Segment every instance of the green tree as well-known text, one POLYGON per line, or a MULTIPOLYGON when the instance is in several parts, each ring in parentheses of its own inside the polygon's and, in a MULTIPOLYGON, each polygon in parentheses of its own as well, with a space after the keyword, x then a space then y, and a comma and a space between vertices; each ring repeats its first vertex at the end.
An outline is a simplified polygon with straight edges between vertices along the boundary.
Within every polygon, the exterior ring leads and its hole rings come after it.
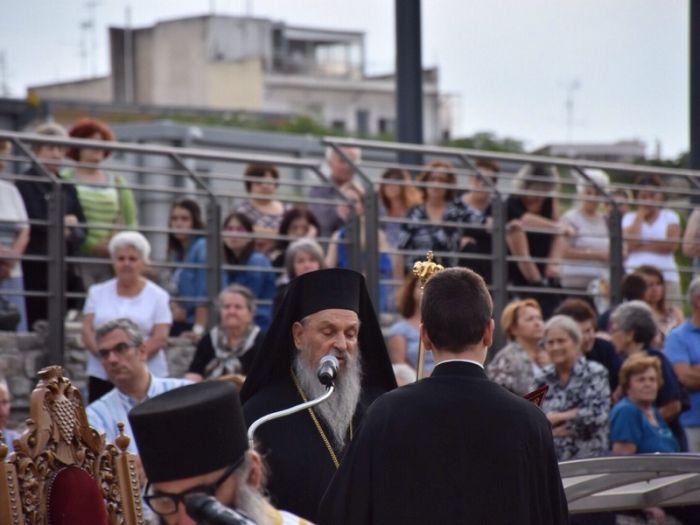
POLYGON ((521 140, 509 137, 498 137, 495 133, 487 131, 480 131, 470 136, 457 138, 449 141, 446 146, 468 149, 473 149, 502 152, 515 153, 524 153, 524 144, 521 140))

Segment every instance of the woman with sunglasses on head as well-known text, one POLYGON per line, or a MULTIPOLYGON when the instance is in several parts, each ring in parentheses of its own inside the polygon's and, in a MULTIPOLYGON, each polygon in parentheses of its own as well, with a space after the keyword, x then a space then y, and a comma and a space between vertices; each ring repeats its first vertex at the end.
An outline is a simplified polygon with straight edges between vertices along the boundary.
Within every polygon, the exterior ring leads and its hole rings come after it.
MULTIPOLYGON (((456 179, 451 163, 444 161, 436 160, 430 162, 422 173, 418 175, 417 182, 432 185, 419 188, 424 200, 422 204, 416 205, 409 209, 405 217, 412 222, 402 223, 398 241, 398 249, 403 250, 419 251, 421 253, 404 255, 404 273, 411 273, 414 262, 425 258, 425 253, 429 250, 436 252, 452 250, 451 242, 446 236, 441 224, 445 219, 445 215, 456 192, 456 179)), ((441 258, 437 255, 436 259, 439 263, 441 258)))

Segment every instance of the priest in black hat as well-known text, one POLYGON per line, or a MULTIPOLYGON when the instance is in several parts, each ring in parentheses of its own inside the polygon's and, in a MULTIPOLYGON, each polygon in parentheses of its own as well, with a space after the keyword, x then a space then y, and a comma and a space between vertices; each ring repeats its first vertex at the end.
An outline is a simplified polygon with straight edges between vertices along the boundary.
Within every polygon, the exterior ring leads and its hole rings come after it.
POLYGON ((316 374, 321 358, 333 354, 340 362, 335 392, 328 400, 314 408, 263 424, 256 432, 255 440, 269 467, 268 489, 272 503, 311 521, 315 521, 318 505, 339 464, 346 446, 357 429, 367 408, 375 398, 397 386, 380 327, 361 273, 344 269, 327 269, 304 274, 291 282, 248 376, 241 392, 245 419, 249 425, 261 417, 276 411, 285 409, 322 395, 325 391, 316 374))
POLYGON ((129 414, 129 421, 139 448, 140 456, 148 481, 144 499, 165 525, 195 525, 195 521, 186 512, 185 505, 192 495, 209 495, 225 506, 237 510, 257 525, 278 524, 290 525, 307 523, 296 516, 274 509, 262 494, 264 477, 261 457, 254 451, 249 450, 245 424, 237 391, 232 383, 221 381, 208 381, 179 388, 154 397, 135 407, 129 414))

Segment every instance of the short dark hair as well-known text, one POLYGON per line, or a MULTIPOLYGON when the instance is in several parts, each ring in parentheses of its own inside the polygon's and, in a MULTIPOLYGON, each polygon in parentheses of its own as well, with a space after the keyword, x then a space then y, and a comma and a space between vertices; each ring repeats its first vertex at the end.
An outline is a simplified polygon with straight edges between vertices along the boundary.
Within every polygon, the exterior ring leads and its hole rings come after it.
MULTIPOLYGON (((173 202, 170 209, 170 215, 175 208, 181 208, 186 210, 189 214, 192 221, 192 230, 204 230, 205 228, 202 218, 201 208, 197 202, 190 198, 186 197, 173 202)), ((168 254, 174 254, 178 259, 184 259, 185 255, 185 247, 179 239, 177 239, 174 232, 168 232, 168 254)), ((170 224, 167 226, 170 228, 170 224)))
POLYGON ((590 320, 595 321, 597 317, 595 311, 588 301, 578 298, 566 298, 557 308, 554 312, 554 315, 565 315, 572 318, 579 323, 585 322, 590 320))
POLYGON ((400 315, 405 318, 410 318, 414 313, 418 305, 417 304, 414 293, 415 288, 418 277, 412 272, 407 275, 397 294, 397 304, 400 315))
POLYGON ((441 271, 431 277, 426 283, 421 304, 421 312, 422 322, 428 336, 438 349, 456 353, 466 346, 476 344, 482 339, 493 312, 493 303, 483 278, 471 270, 464 268, 450 268, 441 271))
MULTIPOLYGON (((223 253, 226 263, 231 264, 245 264, 251 256, 255 250, 255 241, 251 237, 239 257, 223 242, 223 253)), ((236 219, 247 233, 253 233, 254 230, 253 223, 248 216, 241 212, 233 211, 223 220, 223 230, 227 227, 230 222, 236 219)))
POLYGON ((247 166, 244 173, 246 179, 244 182, 247 193, 250 192, 252 185, 255 182, 247 178, 252 177, 263 179, 269 173, 275 181, 279 181, 279 173, 275 166, 270 164, 252 163, 247 166))
POLYGON ((622 298, 626 301, 639 300, 643 300, 647 289, 647 284, 644 278, 638 274, 633 273, 625 276, 621 283, 621 292, 622 298))
MULTIPOLYGON (((288 235, 293 222, 298 219, 305 218, 309 224, 313 226, 316 230, 316 232, 320 232, 320 225, 315 215, 308 209, 295 206, 284 212, 278 230, 279 234, 284 235, 288 235)), ((292 241, 285 239, 281 239, 277 241, 277 248, 284 251, 292 241)))

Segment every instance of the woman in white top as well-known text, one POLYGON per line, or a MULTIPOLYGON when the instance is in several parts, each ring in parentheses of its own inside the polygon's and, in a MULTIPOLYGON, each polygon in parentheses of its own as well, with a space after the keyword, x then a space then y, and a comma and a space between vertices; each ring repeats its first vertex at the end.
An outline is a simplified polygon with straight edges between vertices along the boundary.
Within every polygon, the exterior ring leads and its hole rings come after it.
POLYGON ((681 297, 679 272, 674 257, 674 252, 678 248, 681 237, 681 229, 679 215, 673 210, 663 207, 664 195, 659 189, 663 183, 658 176, 643 175, 635 181, 635 185, 644 187, 635 191, 635 198, 639 203, 636 211, 625 213, 622 223, 627 255, 625 262, 625 268, 629 273, 642 265, 652 265, 662 270, 666 289, 666 301, 677 303, 681 297))
POLYGON ((168 376, 167 364, 163 350, 166 344, 172 318, 169 302, 169 294, 157 285, 143 277, 144 270, 149 261, 151 246, 141 233, 132 230, 119 233, 111 238, 108 247, 116 277, 90 287, 85 305, 82 332, 84 342, 89 351, 87 371, 89 378, 89 402, 94 401, 113 388, 107 379, 107 375, 97 353, 95 334, 96 328, 108 321, 118 318, 128 318, 138 325, 145 339, 144 344, 148 358, 147 364, 151 373, 158 377, 168 376))
MULTIPOLYGON (((560 219, 560 223, 569 226, 575 233, 563 239, 562 258, 570 263, 563 263, 560 267, 560 276, 562 285, 567 288, 587 289, 592 280, 599 279, 608 279, 609 244, 609 236, 608 227, 604 216, 600 209, 600 193, 597 188, 586 179, 581 177, 577 185, 577 193, 581 199, 579 205, 565 212, 560 219)), ((585 174, 600 188, 606 190, 609 184, 609 178, 605 172, 595 169, 586 169, 585 174)))

